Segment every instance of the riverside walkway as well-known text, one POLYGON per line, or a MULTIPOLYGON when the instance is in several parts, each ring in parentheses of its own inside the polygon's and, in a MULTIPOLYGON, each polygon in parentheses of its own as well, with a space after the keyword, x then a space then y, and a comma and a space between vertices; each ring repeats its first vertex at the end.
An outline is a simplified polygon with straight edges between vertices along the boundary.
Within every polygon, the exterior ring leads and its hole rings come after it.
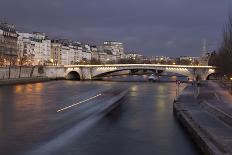
POLYGON ((222 116, 218 117, 222 120, 227 122, 226 123, 232 126, 232 96, 227 89, 223 88, 218 82, 208 81, 209 82, 205 83, 205 86, 201 87, 200 91, 199 96, 198 98, 203 101, 203 106, 207 108, 207 105, 211 110, 212 113, 214 110, 214 114, 218 115, 221 113, 222 116), (227 119, 225 118, 226 116, 227 118, 227 119), (225 117, 222 117, 223 116, 225 117))
POLYGON ((176 103, 174 103, 174 111, 177 116, 181 122, 186 128, 193 138, 196 143, 201 149, 205 154, 232 154, 232 96, 224 89, 219 86, 216 82, 209 81, 205 82, 198 88, 194 86, 187 86, 183 92, 179 97, 176 103))

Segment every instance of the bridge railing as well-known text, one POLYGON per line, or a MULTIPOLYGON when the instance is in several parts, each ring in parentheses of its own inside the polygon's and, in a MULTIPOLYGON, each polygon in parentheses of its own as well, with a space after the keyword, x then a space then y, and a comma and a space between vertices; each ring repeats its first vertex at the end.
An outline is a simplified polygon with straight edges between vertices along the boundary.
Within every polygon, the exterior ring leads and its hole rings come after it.
POLYGON ((107 64, 103 65, 64 65, 64 67, 129 67, 133 66, 133 67, 137 66, 146 67, 166 67, 181 68, 205 68, 214 69, 217 67, 213 66, 204 66, 188 65, 171 65, 155 64, 107 64))

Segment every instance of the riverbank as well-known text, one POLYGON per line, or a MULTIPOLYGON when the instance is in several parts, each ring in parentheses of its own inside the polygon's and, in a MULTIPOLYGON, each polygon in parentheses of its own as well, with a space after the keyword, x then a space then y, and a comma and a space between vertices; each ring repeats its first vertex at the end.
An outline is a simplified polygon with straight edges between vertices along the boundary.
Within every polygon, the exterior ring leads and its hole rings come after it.
POLYGON ((31 78, 22 78, 12 79, 8 79, 0 80, 0 86, 7 85, 23 84, 34 83, 41 82, 45 82, 53 80, 59 80, 57 79, 45 77, 33 77, 31 78))
POLYGON ((232 81, 228 80, 219 80, 217 83, 223 88, 230 92, 232 92, 232 81))
POLYGON ((205 154, 216 154, 214 155, 232 154, 232 128, 231 124, 232 118, 231 116, 232 112, 232 107, 230 106, 232 102, 231 95, 229 95, 227 91, 222 88, 215 82, 210 81, 202 84, 201 87, 196 88, 193 86, 187 86, 174 104, 173 109, 175 114, 181 123, 186 129, 193 139, 196 144, 201 150, 205 154), (195 95, 198 94, 198 96, 195 95))

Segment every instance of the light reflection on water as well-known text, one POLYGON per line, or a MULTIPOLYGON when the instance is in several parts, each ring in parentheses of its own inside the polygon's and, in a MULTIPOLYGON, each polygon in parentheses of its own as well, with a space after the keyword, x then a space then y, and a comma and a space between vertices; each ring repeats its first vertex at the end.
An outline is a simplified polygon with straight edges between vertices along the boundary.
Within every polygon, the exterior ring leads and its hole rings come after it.
POLYGON ((136 85, 132 85, 130 88, 130 93, 131 91, 130 95, 133 96, 137 96, 138 92, 138 86, 136 85))
POLYGON ((12 100, 14 100, 15 108, 16 111, 25 112, 25 113, 29 112, 33 112, 37 113, 38 112, 42 109, 42 105, 44 102, 43 98, 41 96, 33 95, 34 94, 41 94, 43 90, 44 84, 42 83, 37 83, 33 84, 17 85, 15 85, 14 90, 15 94, 19 94, 19 96, 14 96, 13 95, 12 100), (25 99, 25 95, 27 96, 25 99))
MULTIPOLYGON (((23 154, 33 148, 37 148, 43 144, 54 139, 63 133, 71 129, 78 124, 79 113, 73 112, 68 112, 60 115, 56 113, 57 107, 73 104, 78 100, 88 97, 95 93, 105 89, 120 85, 125 85, 129 90, 129 94, 122 102, 120 107, 109 115, 100 120, 94 125, 87 129, 85 128, 85 132, 78 137, 75 136, 79 130, 75 128, 73 136, 65 137, 65 144, 61 141, 57 142, 59 147, 55 147, 54 154, 58 155, 69 154, 94 155, 97 154, 125 155, 140 154, 184 154, 193 155, 198 154, 189 139, 184 135, 182 130, 174 120, 172 112, 172 103, 175 92, 175 83, 123 82, 104 82, 89 81, 85 82, 71 81, 55 81, 51 82, 22 85, 0 87, 0 154, 23 154), (181 147, 183 149, 176 149, 181 147)), ((44 148, 51 150, 50 145, 44 148)), ((181 88, 185 87, 182 84, 181 88)))
POLYGON ((41 92, 41 91, 43 88, 43 84, 41 83, 36 83, 35 86, 35 92, 41 92))
POLYGON ((18 94, 23 93, 30 93, 34 92, 38 93, 42 91, 44 85, 41 83, 36 83, 34 84, 28 84, 22 85, 18 84, 20 85, 15 85, 14 90, 15 93, 20 93, 18 94))
POLYGON ((165 111, 166 106, 165 103, 164 99, 161 98, 157 100, 156 105, 157 103, 157 108, 158 108, 160 112, 165 111))
MULTIPOLYGON (((129 81, 138 82, 147 82, 148 80, 148 75, 124 75, 120 76, 116 76, 102 77, 101 79, 105 81, 119 81, 126 82, 124 81, 131 82, 129 81)), ((159 79, 160 82, 175 82, 177 80, 184 81, 182 82, 187 82, 187 77, 183 76, 170 75, 166 75, 164 76, 160 76, 159 79)))
POLYGON ((15 88, 15 93, 21 93, 23 90, 23 85, 16 85, 15 88))

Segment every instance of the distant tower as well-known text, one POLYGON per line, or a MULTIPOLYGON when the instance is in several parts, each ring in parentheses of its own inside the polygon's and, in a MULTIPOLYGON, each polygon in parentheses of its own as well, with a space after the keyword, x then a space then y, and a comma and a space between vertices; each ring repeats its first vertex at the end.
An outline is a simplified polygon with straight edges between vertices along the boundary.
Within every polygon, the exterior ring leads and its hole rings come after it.
POLYGON ((202 65, 208 65, 209 56, 208 51, 208 47, 206 39, 204 39, 203 42, 202 52, 202 56, 200 58, 199 64, 202 65))
POLYGON ((202 53, 202 57, 206 57, 208 52, 208 48, 206 39, 204 39, 203 42, 202 53))

